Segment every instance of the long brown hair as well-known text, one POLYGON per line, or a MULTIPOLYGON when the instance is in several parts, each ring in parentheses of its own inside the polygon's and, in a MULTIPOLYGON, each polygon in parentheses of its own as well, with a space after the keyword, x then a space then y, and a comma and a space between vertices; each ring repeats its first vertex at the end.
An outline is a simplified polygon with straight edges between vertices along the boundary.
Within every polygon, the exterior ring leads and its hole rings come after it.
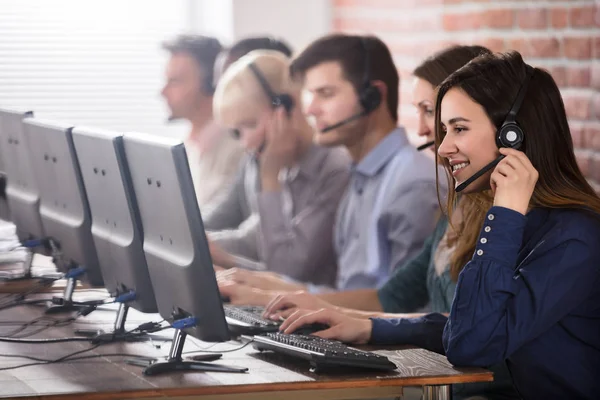
MULTIPOLYGON (((521 148, 539 173, 539 177, 530 202, 530 208, 540 207, 549 208, 580 208, 600 213, 600 199, 586 180, 578 167, 573 148, 573 143, 562 98, 555 82, 546 70, 535 68, 525 97, 516 119, 525 133, 525 139, 521 148)), ((443 141, 445 134, 441 127, 441 103, 445 94, 452 88, 460 88, 474 101, 482 106, 497 129, 501 126, 527 74, 526 65, 518 51, 503 54, 483 55, 475 59, 448 77, 439 87, 435 110, 435 132, 437 145, 443 141)), ((466 210, 460 228, 453 231, 457 233, 454 239, 455 249, 451 258, 451 275, 455 278, 472 256, 483 221, 482 211, 466 210)), ((443 160, 449 184, 447 212, 450 220, 457 197, 448 160, 443 160)), ((486 211, 492 205, 493 199, 489 192, 466 196, 477 207, 486 211)))
MULTIPOLYGON (((469 46, 463 45, 457 45, 441 50, 426 59, 414 69, 413 75, 426 81, 436 88, 451 74, 478 56, 493 53, 485 47, 476 45, 469 46)), ((460 217, 452 219, 448 227, 446 239, 448 247, 453 248, 459 239, 474 243, 477 238, 470 235, 477 235, 479 231, 464 230, 465 221, 480 221, 483 225, 483 217, 490 207, 492 199, 490 193, 463 195, 458 204, 451 206, 460 208, 458 213, 460 217)), ((463 249, 458 248, 451 257, 451 264, 455 264, 454 257, 458 256, 461 260, 466 258, 463 249)), ((451 269, 451 277, 457 281, 458 272, 451 269)), ((440 200, 440 205, 444 210, 444 206, 440 200)))

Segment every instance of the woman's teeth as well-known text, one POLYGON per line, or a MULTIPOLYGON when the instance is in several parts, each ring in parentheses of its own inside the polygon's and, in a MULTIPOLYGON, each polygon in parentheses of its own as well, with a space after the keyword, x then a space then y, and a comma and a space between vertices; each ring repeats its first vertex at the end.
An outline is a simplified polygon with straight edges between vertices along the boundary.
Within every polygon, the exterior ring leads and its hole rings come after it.
POLYGON ((465 167, 470 164, 467 162, 463 162, 465 163, 456 164, 452 166, 452 171, 455 172, 465 167))

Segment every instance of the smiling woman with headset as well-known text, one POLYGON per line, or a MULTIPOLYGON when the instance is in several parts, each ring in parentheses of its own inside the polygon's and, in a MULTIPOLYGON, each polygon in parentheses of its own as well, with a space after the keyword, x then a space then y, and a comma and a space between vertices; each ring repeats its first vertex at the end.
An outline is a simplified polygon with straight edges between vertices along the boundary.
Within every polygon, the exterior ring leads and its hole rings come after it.
MULTIPOLYGON (((487 366, 506 359, 516 388, 525 399, 581 398, 586 399, 598 398, 600 359, 600 200, 583 176, 577 165, 566 115, 559 89, 548 72, 526 65, 518 53, 483 56, 448 78, 439 89, 436 114, 438 151, 457 186, 464 193, 475 193, 492 187, 494 202, 483 220, 474 221, 467 229, 479 230, 476 242, 462 244, 471 248, 471 258, 461 271, 449 319, 444 331, 444 344, 448 359, 456 365, 487 366), (474 179, 466 178, 490 164, 494 166, 474 179)), ((455 191, 450 190, 449 205, 454 200, 455 191)))

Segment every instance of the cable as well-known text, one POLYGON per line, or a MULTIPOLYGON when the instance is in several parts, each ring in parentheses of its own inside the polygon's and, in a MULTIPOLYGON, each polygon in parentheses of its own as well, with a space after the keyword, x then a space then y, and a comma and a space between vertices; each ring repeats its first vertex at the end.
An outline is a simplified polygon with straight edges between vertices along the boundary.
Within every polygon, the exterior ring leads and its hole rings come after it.
POLYGON ((254 342, 254 339, 251 339, 251 340, 241 346, 240 346, 236 348, 224 350, 205 350, 214 346, 214 345, 210 346, 207 348, 203 350, 197 350, 184 352, 181 354, 187 354, 203 352, 210 353, 228 353, 238 351, 246 347, 250 344, 254 342))
POLYGON ((69 359, 70 358, 79 354, 91 351, 99 347, 101 345, 99 344, 95 345, 90 347, 90 348, 75 352, 57 359, 44 361, 25 364, 9 367, 0 368, 0 371, 4 371, 17 369, 29 366, 40 365, 59 363, 69 359))
MULTIPOLYGON (((40 361, 36 362, 9 367, 0 368, 0 371, 3 371, 17 369, 29 366, 49 364, 64 362, 78 361, 86 359, 109 357, 128 357, 149 359, 149 356, 121 353, 100 354, 77 357, 74 356, 97 349, 102 344, 97 344, 89 348, 76 352, 75 352, 57 359, 49 360, 40 359, 33 357, 8 354, 2 354, 0 357, 6 357, 23 358, 40 361)), ((253 342, 255 340, 250 340, 250 341, 236 348, 219 351, 197 350, 185 352, 182 354, 187 354, 204 352, 209 353, 227 353, 241 350, 253 342)), ((213 345, 209 347, 215 346, 213 345)))

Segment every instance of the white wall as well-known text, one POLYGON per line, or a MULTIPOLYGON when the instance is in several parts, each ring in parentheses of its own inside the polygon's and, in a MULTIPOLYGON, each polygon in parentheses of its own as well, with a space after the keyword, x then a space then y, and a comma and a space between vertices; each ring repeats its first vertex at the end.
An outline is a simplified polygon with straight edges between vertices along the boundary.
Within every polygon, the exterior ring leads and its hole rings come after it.
POLYGON ((295 51, 299 50, 318 37, 327 33, 331 30, 332 22, 331 0, 231 0, 233 4, 233 37, 237 39, 252 35, 260 35, 269 34, 282 37, 292 45, 295 51))
POLYGON ((0 107, 32 109, 37 116, 65 121, 69 123, 90 125, 123 131, 134 130, 159 134, 180 135, 185 127, 169 126, 165 123, 167 115, 165 104, 159 96, 167 54, 159 48, 162 41, 188 28, 188 0, 1 0, 0 5, 0 107))

